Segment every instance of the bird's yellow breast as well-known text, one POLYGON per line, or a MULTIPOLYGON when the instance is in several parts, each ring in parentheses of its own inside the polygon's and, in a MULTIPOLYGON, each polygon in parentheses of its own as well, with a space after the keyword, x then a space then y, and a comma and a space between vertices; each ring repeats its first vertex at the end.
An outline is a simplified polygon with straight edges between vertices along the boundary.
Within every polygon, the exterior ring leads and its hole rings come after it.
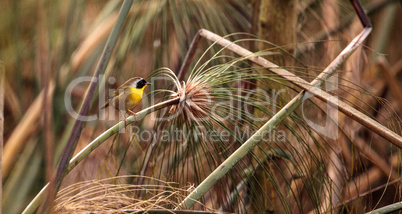
POLYGON ((126 99, 126 109, 133 109, 141 100, 143 95, 144 87, 140 89, 134 88, 135 87, 130 87, 129 90, 129 94, 126 99))

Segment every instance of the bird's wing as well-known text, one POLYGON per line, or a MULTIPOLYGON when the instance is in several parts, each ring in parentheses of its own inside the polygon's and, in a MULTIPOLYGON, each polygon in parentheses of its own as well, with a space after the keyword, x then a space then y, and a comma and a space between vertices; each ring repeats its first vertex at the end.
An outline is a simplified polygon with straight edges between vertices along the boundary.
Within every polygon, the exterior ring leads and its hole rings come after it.
POLYGON ((138 77, 134 77, 127 80, 127 81, 122 84, 119 88, 124 88, 131 85, 132 83, 133 85, 133 82, 137 79, 141 79, 138 77))
POLYGON ((112 98, 119 95, 121 95, 128 90, 129 90, 130 86, 129 85, 125 86, 123 85, 121 86, 114 91, 111 97, 111 98, 109 97, 110 100, 112 98))
POLYGON ((110 99, 114 98, 114 97, 119 95, 127 90, 131 87, 131 85, 135 80, 136 79, 141 79, 138 77, 134 77, 132 78, 131 78, 118 87, 109 98, 110 99))

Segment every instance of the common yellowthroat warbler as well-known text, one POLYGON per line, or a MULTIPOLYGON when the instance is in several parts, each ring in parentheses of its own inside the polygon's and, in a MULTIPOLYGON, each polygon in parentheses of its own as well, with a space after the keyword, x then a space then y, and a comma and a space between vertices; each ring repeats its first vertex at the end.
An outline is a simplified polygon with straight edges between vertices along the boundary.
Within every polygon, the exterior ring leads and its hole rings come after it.
POLYGON ((143 92, 146 86, 151 84, 144 80, 143 78, 139 77, 133 77, 128 80, 123 84, 117 88, 109 98, 109 102, 108 100, 100 109, 102 109, 108 107, 109 105, 120 111, 125 110, 126 112, 130 112, 133 115, 137 115, 131 110, 135 108, 142 99, 143 95, 143 92), (125 106, 120 106, 120 105, 124 105, 125 106))

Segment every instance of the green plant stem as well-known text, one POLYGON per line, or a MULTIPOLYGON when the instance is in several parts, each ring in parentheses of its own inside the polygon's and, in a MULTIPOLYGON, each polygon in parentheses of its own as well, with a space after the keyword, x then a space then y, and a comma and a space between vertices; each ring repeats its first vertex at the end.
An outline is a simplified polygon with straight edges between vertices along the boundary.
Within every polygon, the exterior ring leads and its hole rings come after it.
POLYGON ((2 160, 3 142, 4 120, 4 91, 5 71, 5 66, 3 61, 0 61, 0 214, 2 213, 2 195, 3 191, 2 178, 2 160))
MULTIPOLYGON (((388 50, 385 49, 388 47, 391 40, 391 33, 393 29, 394 24, 397 17, 396 15, 398 10, 400 7, 397 2, 392 3, 394 4, 389 4, 384 10, 381 19, 380 18, 381 21, 376 30, 373 37, 374 38, 373 45, 374 50, 379 53, 384 53, 388 50)), ((378 58, 378 54, 372 54, 372 60, 375 61, 377 56, 378 58)))
MULTIPOLYGON (((56 172, 49 186, 49 195, 50 198, 54 198, 57 192, 63 178, 66 173, 66 168, 73 153, 77 144, 82 129, 83 121, 79 118, 82 116, 86 116, 89 110, 91 100, 92 100, 98 81, 91 81, 87 91, 84 97, 84 100, 79 111, 79 117, 76 119, 68 141, 60 159, 56 172)), ((111 57, 114 48, 117 42, 120 33, 123 28, 126 18, 133 3, 133 0, 125 0, 122 5, 118 17, 114 26, 111 32, 107 41, 104 49, 93 76, 94 80, 97 80, 100 74, 104 72, 111 57)), ((45 200, 42 207, 37 213, 44 213, 48 207, 45 200)))
POLYGON ((402 210, 402 202, 396 202, 396 203, 388 205, 372 211, 367 213, 372 214, 379 214, 388 213, 392 213, 399 210, 399 211, 402 210))
MULTIPOLYGON (((100 135, 95 139, 91 142, 83 149, 70 160, 69 164, 66 168, 66 174, 68 173, 76 166, 87 156, 100 145, 105 141, 125 127, 125 121, 121 121, 100 135)), ((138 112, 136 116, 131 116, 127 118, 127 124, 130 124, 138 120, 143 118, 150 113, 179 102, 180 98, 171 99, 154 105, 138 112)), ((35 197, 25 209, 22 213, 27 214, 33 213, 37 209, 45 195, 45 194, 49 187, 49 182, 42 189, 35 197)))
MULTIPOLYGON (((255 133, 240 147, 216 169, 194 190, 182 201, 176 209, 180 207, 184 209, 189 209, 210 190, 215 183, 220 179, 239 161, 247 154, 268 134, 275 128, 295 110, 299 106, 307 99, 312 96, 309 93, 315 94, 325 92, 318 88, 326 79, 330 77, 343 62, 357 49, 369 34, 371 31, 371 26, 363 30, 361 34, 356 37, 333 61, 327 68, 310 83, 306 83, 311 87, 307 87, 309 92, 302 91, 287 104, 276 114, 255 133)), ((282 73, 289 73, 287 70, 281 69, 276 65, 264 59, 263 62, 256 63, 268 67, 272 70, 282 73)), ((239 46, 236 49, 242 51, 241 56, 249 56, 251 61, 261 59, 261 57, 251 57, 254 55, 249 51, 244 49, 239 46)), ((217 35, 210 32, 208 32, 204 37, 219 44, 219 42, 220 41, 224 41, 222 37, 216 38, 217 35)), ((293 75, 292 78, 292 83, 305 85, 301 87, 306 87, 304 81, 293 81, 300 78, 293 75)), ((230 49, 233 44, 226 40, 226 44, 220 44, 221 45, 230 49)), ((340 101, 336 98, 328 94, 327 101, 332 98, 337 100, 333 103, 337 104, 340 101)), ((203 35, 203 31, 199 34, 203 35)))
POLYGON ((199 33, 197 33, 193 39, 193 40, 190 45, 189 49, 183 61, 183 63, 178 73, 177 77, 179 81, 183 81, 185 75, 187 71, 194 56, 198 46, 201 38, 199 33))
POLYGON ((287 104, 255 133, 214 171, 193 191, 178 205, 184 209, 189 209, 221 178, 239 161, 250 151, 268 134, 275 128, 297 108, 303 101, 304 91, 294 98, 287 104))
MULTIPOLYGON (((37 11, 38 15, 37 30, 38 32, 36 52, 37 58, 37 69, 41 74, 41 81, 44 94, 48 94, 49 88, 49 84, 52 78, 51 69, 50 57, 49 52, 49 37, 48 39, 49 32, 47 24, 47 10, 45 9, 45 5, 44 0, 38 0, 38 9, 37 11)), ((45 174, 46 180, 50 182, 52 179, 53 172, 54 152, 52 117, 53 112, 52 109, 52 104, 53 96, 43 96, 42 107, 43 126, 43 130, 45 150, 45 174)), ((52 194, 50 194, 48 200, 48 207, 53 207, 53 203, 54 199, 52 194)))
MULTIPOLYGON (((354 15, 350 15, 342 19, 340 24, 331 29, 326 30, 328 29, 323 30, 312 37, 308 38, 305 42, 303 42, 297 47, 296 54, 295 53, 296 58, 300 57, 303 54, 309 49, 317 44, 313 41, 322 41, 328 38, 329 35, 332 35, 343 30, 350 25, 355 17, 354 15)), ((395 3, 396 5, 397 1, 398 0, 384 0, 380 1, 374 1, 369 3, 365 5, 365 11, 367 15, 371 15, 379 11, 389 4, 395 3)), ((373 36, 373 38, 378 38, 375 36, 373 36)), ((374 50, 378 50, 375 47, 374 50)))
MULTIPOLYGON (((284 78, 302 89, 309 91, 309 93, 326 102, 348 116, 384 138, 396 146, 402 149, 402 137, 376 121, 362 113, 336 97, 333 96, 327 92, 312 84, 271 62, 261 57, 254 57, 254 54, 248 50, 243 48, 242 47, 207 30, 203 29, 199 31, 201 36, 234 52, 242 56, 247 57, 251 61, 270 70, 274 73, 284 78)), ((363 32, 359 34, 337 58, 321 73, 319 77, 314 80, 315 82, 320 84, 338 68, 350 55, 368 35, 372 28, 365 28, 363 32), (350 51, 346 51, 348 47, 350 51)))

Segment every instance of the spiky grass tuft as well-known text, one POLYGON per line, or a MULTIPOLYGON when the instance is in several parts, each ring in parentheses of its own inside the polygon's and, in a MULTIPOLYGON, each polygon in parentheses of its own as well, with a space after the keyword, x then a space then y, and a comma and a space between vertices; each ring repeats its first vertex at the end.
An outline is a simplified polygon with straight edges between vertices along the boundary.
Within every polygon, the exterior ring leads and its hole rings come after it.
POLYGON ((172 93, 171 96, 173 98, 179 97, 180 99, 179 104, 171 106, 169 110, 169 114, 173 115, 177 115, 178 113, 182 112, 182 118, 186 118, 185 122, 189 125, 192 121, 198 123, 198 120, 203 120, 208 116, 208 112, 211 112, 212 104, 211 98, 210 94, 211 90, 206 84, 191 82, 187 83, 183 82, 181 87, 177 89, 177 92, 172 93))

